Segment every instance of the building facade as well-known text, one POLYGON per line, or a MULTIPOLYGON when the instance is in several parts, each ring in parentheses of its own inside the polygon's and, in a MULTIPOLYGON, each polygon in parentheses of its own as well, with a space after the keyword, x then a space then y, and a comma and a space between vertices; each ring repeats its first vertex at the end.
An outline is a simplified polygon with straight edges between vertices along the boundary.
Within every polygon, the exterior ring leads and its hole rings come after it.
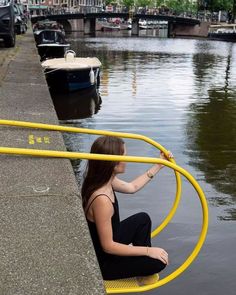
POLYGON ((25 5, 26 9, 30 12, 31 15, 40 15, 54 13, 74 13, 78 12, 82 13, 91 12, 98 12, 102 10, 104 5, 104 0, 22 0, 21 3, 25 5))

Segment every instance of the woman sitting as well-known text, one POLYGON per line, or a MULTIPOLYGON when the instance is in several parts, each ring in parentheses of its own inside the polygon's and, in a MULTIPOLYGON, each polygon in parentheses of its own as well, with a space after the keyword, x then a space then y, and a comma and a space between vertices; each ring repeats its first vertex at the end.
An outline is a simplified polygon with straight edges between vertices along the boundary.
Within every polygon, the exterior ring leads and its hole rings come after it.
MULTIPOLYGON (((118 203, 115 192, 132 194, 144 187, 163 166, 160 164, 153 165, 149 170, 132 181, 128 183, 119 179, 117 175, 125 172, 126 162, 120 162, 89 160, 84 181, 82 187, 82 193, 83 205, 93 243, 104 280, 109 280, 133 277, 147 276, 158 273, 164 269, 168 263, 168 254, 164 249, 151 246, 151 221, 149 215, 143 212, 135 214, 120 222, 118 203)), ((117 137, 104 136, 96 139, 91 148, 91 153, 99 154, 120 155, 126 155, 126 148, 123 140, 117 137)), ((159 157, 166 159, 162 152, 159 157)), ((173 157, 170 152, 169 157, 173 157)))

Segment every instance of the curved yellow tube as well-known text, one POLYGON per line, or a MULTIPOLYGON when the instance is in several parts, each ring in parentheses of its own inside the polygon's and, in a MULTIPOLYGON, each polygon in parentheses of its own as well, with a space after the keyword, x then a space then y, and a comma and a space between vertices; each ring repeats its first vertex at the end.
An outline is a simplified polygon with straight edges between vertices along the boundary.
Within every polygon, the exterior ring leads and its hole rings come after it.
MULTIPOLYGON (((166 277, 154 284, 146 286, 141 286, 139 289, 140 292, 150 290, 161 286, 169 282, 174 279, 182 273, 194 260, 198 254, 205 240, 207 232, 208 224, 208 209, 206 199, 203 192, 201 188, 193 176, 184 169, 177 165, 171 162, 162 159, 142 157, 127 156, 105 155, 98 154, 80 153, 59 151, 41 150, 14 148, 0 147, 0 153, 9 154, 13 154, 33 156, 50 157, 64 158, 75 159, 83 159, 96 160, 133 162, 149 163, 153 163, 162 164, 168 167, 177 171, 187 178, 193 186, 198 194, 201 203, 203 216, 203 220, 201 232, 197 244, 192 252, 182 265, 173 272, 166 277)), ((106 289, 107 293, 124 293, 137 292, 137 288, 135 290, 122 288, 120 289, 106 289)))
MULTIPOLYGON (((128 133, 99 130, 88 129, 84 128, 72 127, 56 125, 28 122, 22 121, 4 120, 0 120, 0 125, 4 125, 11 126, 29 128, 34 128, 55 131, 68 132, 81 133, 98 135, 113 136, 125 138, 141 140, 147 142, 161 151, 167 156, 168 152, 163 146, 151 139, 143 135, 128 133)), ((162 222, 151 234, 152 238, 162 231, 172 219, 178 207, 180 201, 181 193, 181 178, 179 174, 175 170, 176 184, 176 194, 174 202, 170 211, 166 217, 162 222)), ((170 159, 171 163, 175 163, 174 159, 170 159)))

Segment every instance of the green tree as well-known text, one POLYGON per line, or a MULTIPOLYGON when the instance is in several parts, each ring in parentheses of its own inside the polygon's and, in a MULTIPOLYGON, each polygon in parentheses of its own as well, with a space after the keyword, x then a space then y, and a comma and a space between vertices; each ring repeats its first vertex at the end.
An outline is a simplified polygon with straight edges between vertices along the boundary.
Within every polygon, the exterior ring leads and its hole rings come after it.
POLYGON ((166 5, 170 8, 178 12, 196 11, 197 9, 197 3, 193 3, 191 0, 169 0, 165 1, 166 5))
POLYGON ((199 9, 205 9, 213 11, 226 10, 233 10, 233 2, 234 4, 235 0, 198 0, 199 5, 199 9))
POLYGON ((154 0, 153 3, 154 1, 154 6, 159 7, 165 4, 166 1, 164 0, 154 0))
POLYGON ((128 8, 132 7, 133 5, 134 7, 134 0, 122 0, 123 5, 128 8))
POLYGON ((105 0, 105 4, 106 6, 112 4, 116 3, 116 1, 112 0, 105 0))
POLYGON ((151 5, 153 8, 153 4, 154 4, 152 0, 136 0, 135 4, 136 4, 137 7, 146 7, 151 5))

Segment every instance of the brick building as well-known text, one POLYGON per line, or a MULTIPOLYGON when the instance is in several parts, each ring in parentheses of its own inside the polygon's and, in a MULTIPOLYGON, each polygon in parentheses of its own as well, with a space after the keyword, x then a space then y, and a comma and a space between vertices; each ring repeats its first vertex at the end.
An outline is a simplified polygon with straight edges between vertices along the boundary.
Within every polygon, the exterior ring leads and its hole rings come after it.
POLYGON ((70 13, 77 12, 97 12, 102 10, 103 6, 104 0, 23 0, 20 2, 26 6, 31 15, 39 15, 51 13, 65 13, 72 12, 70 13))

